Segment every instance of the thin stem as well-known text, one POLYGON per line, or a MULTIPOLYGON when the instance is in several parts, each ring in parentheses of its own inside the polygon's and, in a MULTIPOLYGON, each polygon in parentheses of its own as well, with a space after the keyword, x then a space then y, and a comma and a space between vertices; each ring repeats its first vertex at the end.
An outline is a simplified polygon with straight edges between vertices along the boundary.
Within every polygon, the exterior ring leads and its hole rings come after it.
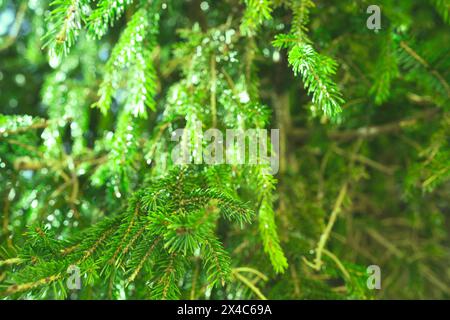
POLYGON ((338 257, 331 252, 324 248, 323 253, 332 259, 341 271, 346 279, 350 279, 350 275, 345 267, 341 262, 338 257))
POLYGON ((309 262, 304 257, 304 260, 308 265, 314 269, 319 270, 323 264, 322 259, 322 254, 336 220, 341 210, 342 205, 346 195, 348 186, 348 182, 346 181, 341 188, 328 222, 326 227, 324 231, 321 236, 316 249, 316 255, 313 263, 309 262))
POLYGON ((24 20, 25 15, 28 4, 28 1, 23 1, 25 2, 22 2, 16 14, 14 25, 13 25, 9 36, 6 40, 0 47, 0 51, 3 51, 7 49, 12 45, 13 45, 19 33, 24 20))
POLYGON ((43 285, 47 285, 58 280, 62 278, 63 277, 59 274, 55 274, 57 275, 52 275, 38 280, 34 282, 30 282, 18 285, 12 285, 8 287, 5 291, 1 292, 0 291, 0 296, 6 296, 14 294, 19 292, 28 291, 43 285))
POLYGON ((417 61, 430 72, 435 76, 445 89, 447 93, 448 94, 446 95, 450 97, 450 87, 449 85, 443 76, 436 70, 431 67, 429 63, 410 47, 409 47, 407 43, 401 40, 400 45, 411 57, 412 57, 417 61))
MULTIPOLYGON (((137 267, 133 273, 128 279, 127 282, 129 283, 133 281, 139 273, 147 259, 148 259, 150 255, 153 251, 157 244, 158 244, 160 240, 158 237, 153 243, 149 248, 149 249, 139 263, 137 267)), ((173 259, 171 262, 172 263, 173 259)))
POLYGON ((336 154, 347 157, 351 157, 355 160, 359 162, 382 172, 388 175, 392 175, 395 171, 395 168, 388 167, 382 164, 364 156, 359 154, 352 155, 348 155, 344 150, 336 146, 333 146, 333 150, 336 154))
POLYGON ((260 278, 264 281, 268 281, 268 277, 258 270, 254 269, 255 268, 245 267, 237 267, 239 268, 234 268, 235 271, 240 272, 247 272, 252 273, 259 277, 260 278))
POLYGON ((210 90, 211 92, 210 99, 212 118, 212 127, 215 128, 217 127, 217 116, 216 95, 216 85, 217 79, 216 81, 217 76, 216 65, 216 57, 213 53, 211 56, 211 63, 210 61, 211 69, 211 86, 210 90))
POLYGON ((196 296, 196 289, 198 277, 199 271, 199 266, 197 261, 196 260, 195 266, 195 270, 193 276, 192 285, 190 293, 190 298, 191 300, 195 300, 196 296))
POLYGON ((232 272, 235 277, 247 286, 262 300, 267 300, 267 299, 262 293, 251 281, 234 269, 233 268, 232 272))
POLYGON ((20 258, 11 258, 9 259, 8 259, 0 261, 0 267, 3 266, 18 264, 21 264, 24 260, 20 258))

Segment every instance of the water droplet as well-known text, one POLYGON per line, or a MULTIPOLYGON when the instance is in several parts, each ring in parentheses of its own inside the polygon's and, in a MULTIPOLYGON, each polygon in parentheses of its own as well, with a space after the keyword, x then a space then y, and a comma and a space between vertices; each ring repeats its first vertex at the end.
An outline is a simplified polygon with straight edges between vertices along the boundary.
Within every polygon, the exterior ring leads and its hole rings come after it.
POLYGON ((239 99, 241 103, 248 103, 250 100, 250 98, 247 92, 245 91, 244 91, 239 94, 239 99))

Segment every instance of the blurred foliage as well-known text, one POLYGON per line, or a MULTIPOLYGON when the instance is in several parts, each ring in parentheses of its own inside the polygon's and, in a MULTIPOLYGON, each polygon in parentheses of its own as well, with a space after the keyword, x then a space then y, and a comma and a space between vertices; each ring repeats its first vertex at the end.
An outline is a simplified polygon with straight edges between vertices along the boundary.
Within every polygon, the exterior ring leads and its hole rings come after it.
MULTIPOLYGON (((382 28, 376 33, 366 27, 368 0, 228 0, 216 1, 72 0, 40 1, 0 0, 0 294, 1 298, 142 299, 152 298, 219 299, 255 298, 260 299, 450 299, 450 139, 450 65, 449 0, 379 1, 382 28), (176 144, 170 139, 179 127, 193 134, 199 121, 207 128, 280 128, 280 171, 273 177, 264 165, 204 165, 176 166, 169 157, 176 144), (69 265, 80 267, 82 290, 69 290, 66 285, 69 265), (370 290, 367 286, 369 265, 381 267, 381 290, 370 290)), ((195 145, 195 139, 182 137, 183 143, 195 145)))

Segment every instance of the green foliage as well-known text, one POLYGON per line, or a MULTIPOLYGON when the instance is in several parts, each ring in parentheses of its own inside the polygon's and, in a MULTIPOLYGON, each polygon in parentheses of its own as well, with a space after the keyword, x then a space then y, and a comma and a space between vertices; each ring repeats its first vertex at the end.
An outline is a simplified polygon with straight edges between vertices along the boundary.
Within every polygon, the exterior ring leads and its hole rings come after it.
POLYGON ((319 54, 313 47, 310 40, 307 35, 310 10, 315 4, 309 0, 302 0, 300 1, 292 1, 290 5, 293 15, 292 25, 290 34, 281 34, 276 36, 273 45, 280 48, 288 48, 288 61, 296 75, 300 74, 302 78, 305 90, 311 95, 313 104, 329 118, 335 121, 341 110, 341 106, 344 102, 342 95, 332 77, 336 73, 337 63, 332 59, 326 56, 319 54))
POLYGON ((433 0, 431 1, 435 7, 437 11, 442 17, 444 21, 448 24, 450 24, 450 3, 446 0, 433 0))
POLYGON ((240 27, 241 32, 245 35, 254 36, 258 27, 266 20, 270 20, 272 10, 271 5, 271 1, 265 0, 245 0, 246 9, 240 27))
POLYGON ((126 89, 129 93, 125 106, 126 110, 136 116, 146 117, 146 112, 145 105, 154 109, 154 103, 153 96, 156 91, 156 80, 155 71, 151 63, 151 53, 155 44, 155 38, 157 31, 159 15, 153 10, 142 8, 133 15, 133 19, 128 23, 117 44, 113 50, 106 66, 105 78, 100 86, 99 93, 99 101, 95 104, 105 113, 109 110, 113 95, 123 81, 126 83, 126 89), (130 77, 124 81, 125 71, 130 77), (123 67, 123 71, 119 69, 123 67))
POLYGON ((49 18, 49 32, 44 36, 45 42, 44 47, 48 47, 52 58, 58 59, 62 55, 66 55, 74 44, 82 29, 82 25, 85 21, 86 17, 86 11, 89 10, 89 0, 55 0, 50 5, 52 8, 49 18))
POLYGON ((340 106, 344 103, 336 84, 329 78, 336 73, 336 63, 331 59, 327 57, 319 55, 309 44, 294 45, 289 52, 288 60, 294 71, 294 75, 301 74, 306 91, 312 95, 312 102, 323 111, 325 115, 334 119, 341 110, 340 106))
MULTIPOLYGON (((281 0, 179 1, 86 0, 26 1, 0 0, 0 293, 2 299, 411 299, 450 298, 449 180, 450 176, 449 116, 450 78, 448 1, 380 1, 383 27, 376 33, 366 28, 368 1, 281 0), (279 129, 279 141, 266 141, 271 155, 279 158, 279 171, 272 174, 267 164, 204 163, 201 155, 215 143, 225 145, 224 159, 234 159, 239 149, 225 140, 226 129, 279 129), (382 290, 371 290, 367 285, 367 266, 380 265, 382 290), (220 129, 224 138, 205 141, 208 128, 220 129), (74 270, 80 270, 81 289, 69 289, 74 270), (189 164, 180 165, 175 157, 184 146, 189 164)), ((246 156, 254 145, 248 144, 244 149, 246 156)))
POLYGON ((370 91, 375 97, 375 102, 377 105, 381 105, 388 100, 389 96, 391 92, 391 84, 394 79, 398 76, 398 65, 396 51, 396 45, 393 41, 390 34, 380 52, 379 58, 375 67, 376 71, 374 73, 374 83, 370 90, 370 91))
POLYGON ((272 263, 276 272, 283 272, 288 266, 286 258, 280 245, 280 242, 276 230, 275 213, 273 207, 273 194, 276 184, 276 180, 268 172, 269 168, 265 167, 258 167, 257 173, 258 175, 258 189, 260 196, 260 206, 258 214, 259 221, 259 230, 263 241, 264 251, 268 253, 272 263))
MULTIPOLYGON (((195 183, 203 178, 200 173, 188 169, 174 170, 167 176, 154 182, 151 187, 138 191, 131 197, 127 211, 111 219, 107 219, 84 231, 84 234, 63 242, 55 240, 55 234, 40 226, 32 227, 27 235, 27 245, 20 256, 23 265, 32 264, 18 271, 12 279, 15 284, 6 287, 3 293, 14 294, 34 290, 41 293, 41 286, 57 281, 64 288, 63 281, 71 275, 64 271, 71 265, 78 266, 83 274, 94 273, 97 282, 98 277, 120 283, 119 276, 112 271, 116 268, 123 269, 124 280, 133 281, 145 265, 153 261, 154 278, 148 288, 150 297, 160 299, 174 299, 180 296, 178 284, 191 257, 203 258, 209 286, 217 284, 225 285, 231 274, 229 254, 224 250, 221 243, 214 235, 215 223, 221 213, 228 219, 242 223, 250 221, 252 213, 245 205, 213 189, 197 189, 195 183)), ((64 290, 54 297, 64 296, 68 293, 64 290)))
POLYGON ((105 35, 109 28, 113 26, 116 20, 120 18, 126 9, 127 6, 131 4, 134 0, 117 1, 119 0, 99 0, 97 5, 88 16, 87 23, 88 29, 99 38, 105 35))

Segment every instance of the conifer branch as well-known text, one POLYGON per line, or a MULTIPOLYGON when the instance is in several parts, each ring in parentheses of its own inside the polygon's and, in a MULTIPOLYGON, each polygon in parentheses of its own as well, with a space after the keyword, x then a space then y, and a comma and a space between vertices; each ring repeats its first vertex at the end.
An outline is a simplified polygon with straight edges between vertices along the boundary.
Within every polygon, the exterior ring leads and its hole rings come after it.
POLYGON ((0 47, 0 85, 2 112, 0 116, 0 203, 3 213, 0 231, 0 294, 2 299, 67 299, 155 299, 237 299, 296 298, 301 299, 446 298, 450 289, 444 283, 449 258, 447 221, 448 183, 450 177, 448 53, 448 1, 384 1, 382 9, 382 29, 377 35, 364 27, 365 13, 352 1, 279 0, 179 1, 88 0, 18 1, 15 6, 9 0, 0 5, 3 28, 0 47), (245 134, 244 165, 227 162, 238 154, 239 147, 228 144, 228 129, 245 134), (382 287, 389 290, 374 291, 367 288, 367 265, 383 265, 382 287), (271 165, 278 164, 276 177, 264 161, 250 162, 256 145, 257 160, 270 154, 271 165), (267 133, 267 140, 253 141, 249 129, 267 133), (182 146, 190 152, 180 166, 176 152, 182 146), (70 285, 75 276, 83 279, 78 291, 70 285), (209 151, 220 157, 207 164, 209 151), (206 142, 211 128, 218 136, 206 142), (49 59, 42 56, 42 46, 48 49, 49 59), (344 206, 349 215, 340 220, 344 206), (292 80, 299 76, 302 89, 292 80), (272 152, 278 141, 279 152, 272 152), (337 60, 345 62, 339 70, 337 60))
POLYGON ((312 101, 326 116, 332 120, 337 120, 338 115, 341 111, 341 107, 345 102, 337 85, 332 79, 336 72, 337 68, 336 62, 332 59, 316 52, 306 34, 308 30, 307 25, 309 21, 309 13, 314 4, 311 0, 302 0, 290 3, 294 16, 292 28, 290 34, 281 34, 277 35, 272 43, 275 47, 288 49, 288 61, 293 70, 295 75, 300 74, 308 94, 312 96, 312 101))
POLYGON ((260 196, 260 205, 258 213, 258 225, 264 246, 264 250, 269 256, 274 270, 278 273, 283 273, 288 266, 287 260, 280 245, 280 241, 277 234, 275 219, 275 213, 273 209, 273 205, 272 192, 275 188, 275 179, 267 172, 268 168, 261 165, 258 169, 258 185, 260 196))
POLYGON ((58 275, 54 275, 43 278, 36 281, 22 284, 18 285, 12 285, 8 287, 5 291, 0 291, 0 296, 9 296, 18 293, 31 290, 44 285, 48 285, 52 283, 61 279, 61 275, 57 274, 58 275))
POLYGON ((53 9, 49 17, 49 22, 52 27, 43 38, 45 42, 44 47, 49 49, 50 56, 59 59, 62 55, 67 55, 70 49, 75 43, 76 40, 79 35, 82 28, 82 23, 85 21, 86 17, 85 13, 88 7, 90 0, 56 0, 51 3, 53 9))
POLYGON ((130 276, 127 281, 132 283, 141 270, 145 262, 146 262, 150 255, 154 250, 159 241, 159 238, 155 240, 143 257, 136 268, 130 276))
POLYGON ((19 258, 11 258, 9 259, 8 259, 0 261, 0 267, 3 266, 13 265, 16 264, 20 264, 24 262, 23 259, 19 258))
POLYGON ((438 71, 434 69, 416 52, 404 41, 401 41, 400 44, 401 48, 402 48, 413 58, 418 62, 434 76, 436 77, 441 84, 445 90, 447 94, 447 97, 450 98, 450 86, 445 79, 438 71))
POLYGON ((159 15, 156 11, 155 4, 152 4, 152 8, 142 7, 134 14, 131 21, 129 21, 126 28, 121 35, 119 41, 113 50, 106 66, 106 73, 105 78, 100 86, 99 93, 99 101, 92 106, 99 107, 104 114, 110 109, 111 101, 113 97, 114 91, 118 88, 120 80, 123 74, 121 69, 127 68, 132 73, 128 73, 129 79, 129 93, 127 102, 126 111, 136 116, 146 117, 145 105, 154 110, 154 105, 153 97, 156 92, 156 76, 154 68, 151 63, 151 52, 155 45, 155 38, 158 28, 159 15))
POLYGON ((266 0, 244 0, 246 8, 240 27, 241 32, 245 35, 250 36, 255 36, 256 32, 259 27, 265 20, 271 20, 272 5, 272 1, 266 0))
POLYGON ((115 21, 120 18, 126 9, 127 6, 133 3, 133 0, 101 0, 97 2, 97 7, 92 11, 87 20, 87 26, 90 32, 95 34, 99 39, 107 32, 108 28, 113 26, 115 21))

